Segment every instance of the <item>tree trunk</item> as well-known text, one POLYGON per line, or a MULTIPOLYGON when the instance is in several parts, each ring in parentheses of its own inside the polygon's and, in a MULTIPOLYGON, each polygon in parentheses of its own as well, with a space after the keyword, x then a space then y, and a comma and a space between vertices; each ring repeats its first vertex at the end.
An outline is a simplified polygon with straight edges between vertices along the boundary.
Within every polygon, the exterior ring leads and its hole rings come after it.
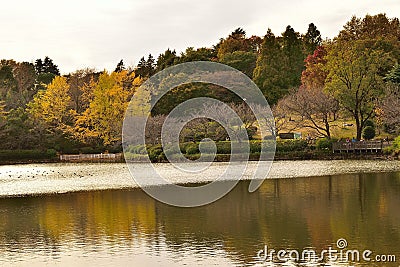
POLYGON ((331 139, 330 130, 329 119, 329 115, 326 115, 326 119, 324 119, 325 126, 327 137, 327 139, 331 139))
POLYGON ((355 116, 356 124, 356 128, 357 134, 356 138, 357 140, 361 140, 362 130, 362 126, 359 118, 357 117, 359 116, 355 116))

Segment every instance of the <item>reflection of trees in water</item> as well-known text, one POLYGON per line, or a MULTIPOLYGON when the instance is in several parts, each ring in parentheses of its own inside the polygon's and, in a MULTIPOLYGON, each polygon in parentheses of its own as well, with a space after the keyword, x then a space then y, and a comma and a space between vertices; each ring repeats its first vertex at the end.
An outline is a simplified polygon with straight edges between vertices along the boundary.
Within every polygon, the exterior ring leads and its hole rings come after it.
POLYGON ((250 262, 265 244, 274 249, 288 248, 301 249, 312 246, 321 251, 339 238, 346 238, 352 248, 389 252, 398 250, 400 242, 399 214, 397 210, 400 205, 400 180, 398 174, 378 174, 345 175, 328 177, 267 180, 257 192, 251 194, 247 192, 249 181, 241 182, 233 191, 217 202, 206 206, 191 209, 171 207, 155 201, 139 190, 123 191, 88 192, 49 196, 4 199, 0 199, 0 250, 39 248, 44 251, 57 252, 60 244, 79 242, 100 245, 105 241, 126 246, 141 244, 152 250, 165 246, 168 251, 184 257, 188 249, 193 253, 201 253, 205 248, 225 250, 235 262, 250 262))

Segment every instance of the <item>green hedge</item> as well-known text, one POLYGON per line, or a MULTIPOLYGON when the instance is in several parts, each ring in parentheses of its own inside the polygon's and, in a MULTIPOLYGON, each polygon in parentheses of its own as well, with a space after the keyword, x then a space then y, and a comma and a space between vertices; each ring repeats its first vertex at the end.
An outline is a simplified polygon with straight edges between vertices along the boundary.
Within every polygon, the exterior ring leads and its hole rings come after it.
POLYGON ((49 149, 45 151, 39 150, 0 150, 0 161, 22 160, 36 160, 51 159, 55 159, 57 156, 57 152, 53 149, 49 149))
POLYGON ((317 150, 332 150, 333 143, 338 141, 338 139, 334 138, 329 139, 325 138, 321 138, 316 141, 316 146, 317 150))
POLYGON ((276 142, 276 151, 278 152, 282 152, 301 151, 307 149, 308 145, 306 140, 295 139, 293 140, 280 140, 276 142))
MULTIPOLYGON (((136 160, 141 159, 140 155, 145 155, 147 152, 152 162, 162 161, 166 159, 163 149, 161 145, 148 145, 146 149, 142 146, 129 147, 124 156, 129 159, 136 160)), ((276 153, 306 151, 310 150, 310 148, 305 140, 280 140, 276 142, 276 153)), ((272 140, 250 140, 250 152, 253 156, 258 155, 262 152, 271 152, 275 146, 275 142, 272 140)), ((200 154, 199 146, 199 142, 188 142, 180 144, 180 151, 189 158, 198 158, 200 154)), ((220 141, 215 143, 217 150, 217 155, 227 155, 231 154, 231 141, 220 141)), ((206 142, 202 144, 202 152, 210 154, 213 152, 214 146, 211 142, 206 142)), ((166 146, 166 150, 171 155, 177 154, 180 152, 172 147, 166 146)))

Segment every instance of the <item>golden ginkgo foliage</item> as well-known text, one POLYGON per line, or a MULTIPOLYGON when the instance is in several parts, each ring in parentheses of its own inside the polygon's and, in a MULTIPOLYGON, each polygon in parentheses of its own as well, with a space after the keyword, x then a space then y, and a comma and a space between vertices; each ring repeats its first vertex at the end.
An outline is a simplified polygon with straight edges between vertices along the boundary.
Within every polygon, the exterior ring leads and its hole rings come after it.
POLYGON ((71 98, 68 94, 69 86, 65 77, 57 76, 53 80, 47 87, 45 90, 41 90, 35 95, 33 100, 28 104, 27 109, 30 115, 34 118, 37 123, 44 124, 49 131, 59 130, 64 131, 71 119, 71 110, 69 106, 71 98))
POLYGON ((86 142, 94 138, 100 138, 105 145, 108 145, 120 142, 123 119, 130 100, 136 89, 141 83, 141 78, 135 78, 135 74, 125 71, 109 73, 105 71, 100 75, 98 82, 94 86, 90 97, 92 100, 89 105, 89 106, 83 113, 78 115, 75 125, 75 136, 82 141, 86 142))

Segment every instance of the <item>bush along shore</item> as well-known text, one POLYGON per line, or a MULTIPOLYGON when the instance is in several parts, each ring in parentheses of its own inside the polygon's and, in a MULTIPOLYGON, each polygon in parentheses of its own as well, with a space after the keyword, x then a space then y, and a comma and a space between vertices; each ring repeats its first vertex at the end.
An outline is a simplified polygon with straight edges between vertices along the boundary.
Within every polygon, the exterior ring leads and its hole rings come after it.
MULTIPOLYGON (((332 148, 333 143, 338 139, 327 139, 323 138, 318 140, 315 144, 311 144, 305 140, 276 140, 276 146, 274 160, 311 160, 354 159, 391 159, 395 158, 387 150, 378 152, 352 153, 333 153, 332 148)), ((179 151, 174 151, 172 147, 163 148, 160 144, 142 146, 144 145, 131 146, 126 149, 124 157, 128 161, 139 162, 144 160, 148 155, 152 162, 168 162, 166 153, 173 158, 179 151)), ((200 142, 189 142, 180 144, 180 152, 187 158, 191 160, 195 160, 199 159, 201 155, 200 150, 206 155, 212 153, 213 145, 204 143, 200 149, 200 142)), ((271 158, 268 154, 273 150, 274 142, 267 140, 250 140, 250 149, 249 160, 259 160, 261 151, 266 152, 267 158, 271 158)), ((215 143, 217 151, 214 161, 222 162, 231 160, 231 141, 221 141, 215 143)))
MULTIPOLYGON (((172 147, 163 148, 160 144, 131 146, 127 147, 124 154, 121 150, 111 151, 114 157, 101 157, 110 153, 107 151, 103 152, 97 151, 81 151, 73 156, 66 154, 58 153, 55 149, 39 150, 0 150, 0 164, 38 163, 63 162, 124 162, 125 160, 131 162, 143 162, 148 156, 152 162, 164 163, 169 161, 164 153, 170 154, 173 159, 177 159, 179 152, 183 154, 188 160, 198 160, 201 156, 199 142, 180 143, 180 151, 174 151, 172 147)), ((338 140, 333 139, 329 140, 323 138, 318 140, 315 144, 311 144, 304 140, 277 140, 274 160, 330 160, 349 159, 353 160, 358 159, 398 159, 400 152, 400 138, 395 140, 392 146, 380 152, 356 153, 333 153, 332 148, 332 144, 338 140)), ((261 151, 266 152, 267 158, 271 158, 274 144, 271 140, 250 140, 249 160, 254 161, 259 160, 261 151)), ((215 143, 217 152, 213 161, 224 162, 231 160, 231 141, 220 141, 215 143)), ((204 143, 201 149, 204 155, 211 155, 214 147, 211 143, 204 143)), ((248 159, 245 156, 243 160, 248 159)))

